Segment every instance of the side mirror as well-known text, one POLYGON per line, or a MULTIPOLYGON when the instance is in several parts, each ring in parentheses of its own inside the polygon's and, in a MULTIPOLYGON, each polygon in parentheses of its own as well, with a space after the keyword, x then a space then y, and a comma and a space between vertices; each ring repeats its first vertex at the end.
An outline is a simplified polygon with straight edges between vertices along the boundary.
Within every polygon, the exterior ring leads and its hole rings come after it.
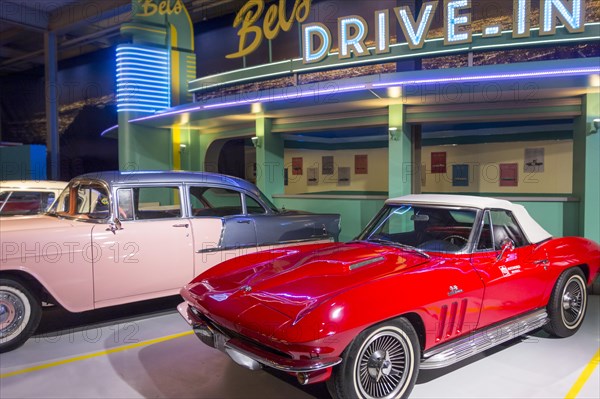
POLYGON ((117 218, 112 218, 110 222, 109 223, 109 227, 105 230, 107 231, 111 231, 115 235, 117 230, 122 230, 122 225, 119 219, 117 218))
POLYGON ((515 246, 514 242, 510 239, 509 238, 505 238, 502 242, 501 247, 501 251, 499 255, 497 257, 497 261, 503 259, 506 253, 514 251, 515 247, 515 246))

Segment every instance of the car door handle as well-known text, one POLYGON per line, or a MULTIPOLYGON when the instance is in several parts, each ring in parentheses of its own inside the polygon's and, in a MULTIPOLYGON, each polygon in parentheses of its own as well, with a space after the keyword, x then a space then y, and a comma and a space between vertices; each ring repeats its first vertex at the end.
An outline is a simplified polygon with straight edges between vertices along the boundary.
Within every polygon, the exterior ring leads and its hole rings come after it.
POLYGON ((250 220, 238 220, 237 223, 244 224, 250 224, 250 220))
POLYGON ((538 260, 534 261, 534 264, 548 264, 549 262, 549 260, 547 259, 540 259, 542 260, 538 260))
POLYGON ((185 224, 174 224, 173 227, 186 228, 188 228, 189 224, 187 223, 183 223, 185 224))

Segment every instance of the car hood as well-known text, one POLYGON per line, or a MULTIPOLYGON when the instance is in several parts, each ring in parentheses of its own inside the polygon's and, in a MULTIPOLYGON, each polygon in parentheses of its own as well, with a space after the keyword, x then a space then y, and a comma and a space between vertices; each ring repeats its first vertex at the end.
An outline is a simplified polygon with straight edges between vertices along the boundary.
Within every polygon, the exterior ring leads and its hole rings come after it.
POLYGON ((392 247, 363 242, 329 244, 318 246, 296 247, 264 252, 235 259, 235 265, 229 262, 212 269, 208 272, 197 277, 187 288, 201 307, 212 314, 221 316, 230 321, 236 320, 236 324, 242 322, 246 315, 260 316, 260 309, 268 308, 296 322, 311 309, 342 292, 366 283, 400 273, 409 268, 425 263, 429 260, 422 255, 392 247))

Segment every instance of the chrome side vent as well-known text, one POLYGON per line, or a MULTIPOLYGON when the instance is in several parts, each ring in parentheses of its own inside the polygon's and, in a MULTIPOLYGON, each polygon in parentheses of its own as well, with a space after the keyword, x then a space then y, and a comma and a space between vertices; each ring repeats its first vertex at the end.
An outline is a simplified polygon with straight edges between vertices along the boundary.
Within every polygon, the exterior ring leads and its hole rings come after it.
POLYGON ((433 369, 445 367, 465 359, 469 357, 543 326, 548 320, 547 312, 543 309, 534 312, 508 321, 501 324, 488 327, 434 348, 424 353, 422 362, 420 367, 423 369, 433 369))
POLYGON ((460 310, 458 302, 452 302, 449 309, 447 305, 443 305, 440 310, 440 314, 436 334, 436 342, 448 339, 454 335, 459 335, 462 330, 468 302, 466 298, 460 302, 460 310))

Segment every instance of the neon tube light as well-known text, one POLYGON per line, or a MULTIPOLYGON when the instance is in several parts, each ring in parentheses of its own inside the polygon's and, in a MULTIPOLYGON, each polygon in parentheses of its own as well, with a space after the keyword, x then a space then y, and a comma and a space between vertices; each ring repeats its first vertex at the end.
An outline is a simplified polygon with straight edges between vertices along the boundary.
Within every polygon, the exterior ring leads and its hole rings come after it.
MULTIPOLYGON (((154 115, 133 119, 129 122, 138 122, 163 117, 198 111, 242 105, 259 102, 272 102, 284 100, 291 100, 310 96, 321 95, 344 92, 359 91, 359 90, 416 84, 448 83, 455 82, 466 82, 476 80, 493 80, 502 79, 506 80, 513 79, 559 76, 586 75, 600 73, 600 67, 575 68, 546 71, 538 71, 515 73, 508 73, 468 76, 422 79, 404 80, 381 83, 355 85, 344 87, 322 90, 312 90, 302 93, 294 93, 271 96, 265 93, 265 98, 260 97, 244 100, 239 100, 193 107, 188 109, 158 112, 154 115)), ((301 89, 303 86, 297 86, 301 89)))
POLYGON ((416 84, 441 83, 461 82, 477 80, 513 79, 536 77, 561 76, 587 74, 600 72, 600 67, 591 67, 589 68, 584 68, 564 69, 553 71, 524 72, 520 73, 514 73, 494 74, 456 77, 431 79, 411 80, 400 81, 381 83, 373 83, 374 88, 394 86, 416 84))

